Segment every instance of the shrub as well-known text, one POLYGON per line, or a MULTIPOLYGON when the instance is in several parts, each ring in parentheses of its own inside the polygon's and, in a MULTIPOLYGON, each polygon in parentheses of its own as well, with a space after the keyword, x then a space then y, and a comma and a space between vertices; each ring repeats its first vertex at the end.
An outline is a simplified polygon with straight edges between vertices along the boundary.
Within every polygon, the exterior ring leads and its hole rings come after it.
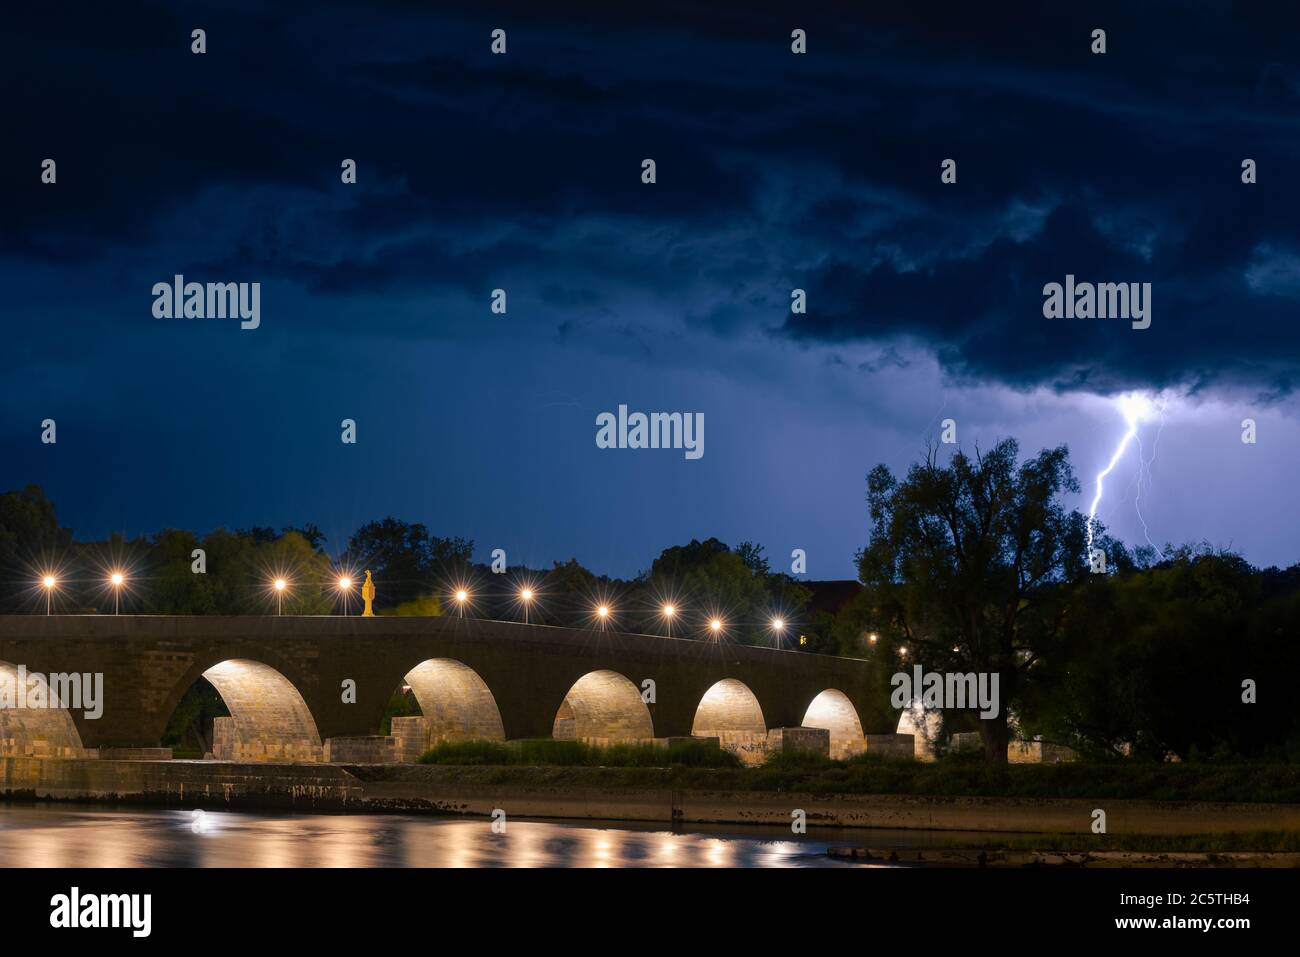
POLYGON ((515 765, 577 767, 641 767, 736 768, 742 765, 735 755, 702 742, 678 742, 667 748, 651 744, 624 744, 601 747, 578 742, 549 739, 527 739, 510 742, 472 741, 439 743, 419 757, 419 763, 446 765, 515 765))

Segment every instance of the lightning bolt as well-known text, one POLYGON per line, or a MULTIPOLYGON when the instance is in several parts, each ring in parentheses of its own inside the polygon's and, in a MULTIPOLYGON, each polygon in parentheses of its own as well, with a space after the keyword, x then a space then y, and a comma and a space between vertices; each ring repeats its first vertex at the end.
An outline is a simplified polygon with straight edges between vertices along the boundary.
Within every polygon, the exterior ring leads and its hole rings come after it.
MULTIPOLYGON (((1134 393, 1120 396, 1115 402, 1124 419, 1128 428, 1121 438, 1107 466, 1095 478, 1095 493, 1089 510, 1087 532, 1087 547, 1090 556, 1093 547, 1095 516, 1103 495, 1105 479, 1116 467, 1130 443, 1137 441, 1139 448, 1139 457, 1141 463, 1141 444, 1138 432, 1141 421, 1152 414, 1154 407, 1150 400, 1140 394, 1134 393)), ((1142 465, 1139 466, 1139 495, 1140 489, 1142 465)), ((1146 526, 1143 518, 1144 534, 1146 526)), ((1142 519, 1139 507, 1139 518, 1142 519)))
POLYGON ((1154 480, 1152 470, 1157 455, 1159 442, 1165 423, 1165 414, 1166 402, 1162 400, 1157 408, 1161 419, 1153 441, 1150 459, 1146 459, 1140 435, 1134 436, 1138 446, 1139 467, 1135 479, 1136 484, 1134 504, 1147 544, 1153 548, 1158 548, 1149 535, 1149 528, 1140 504, 1144 477, 1148 495, 1152 492, 1154 480))
POLYGON ((1164 406, 1162 403, 1158 408, 1160 415, 1160 424, 1151 447, 1151 456, 1149 460, 1146 456, 1145 449, 1140 432, 1134 438, 1138 455, 1138 466, 1126 489, 1124 497, 1133 491, 1135 512, 1142 527, 1143 534, 1147 544, 1153 548, 1157 548, 1149 533, 1149 527, 1142 509, 1142 494, 1152 494, 1154 481, 1152 469, 1158 450, 1158 444, 1165 423, 1164 406))
MULTIPOLYGON (((1144 477, 1147 473, 1147 465, 1140 435, 1135 435, 1134 440, 1137 444, 1138 460, 1138 466, 1133 485, 1135 484, 1134 505, 1137 516, 1142 527, 1144 537, 1149 545, 1154 547, 1154 543, 1150 539, 1148 526, 1141 509, 1141 497, 1144 477)), ((1148 491, 1151 483, 1148 479, 1148 491)))

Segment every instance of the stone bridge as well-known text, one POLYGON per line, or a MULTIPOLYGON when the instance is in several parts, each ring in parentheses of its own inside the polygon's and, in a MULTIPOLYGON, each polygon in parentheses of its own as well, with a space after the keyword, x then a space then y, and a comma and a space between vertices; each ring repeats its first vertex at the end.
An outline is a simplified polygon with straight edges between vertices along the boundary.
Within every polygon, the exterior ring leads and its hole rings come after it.
POLYGON ((72 755, 157 747, 177 704, 200 676, 216 687, 231 714, 215 726, 214 757, 244 760, 411 760, 435 741, 559 737, 606 744, 694 736, 718 737, 722 745, 750 757, 766 748, 773 734, 798 737, 797 728, 826 728, 832 755, 856 754, 894 731, 899 717, 889 706, 888 674, 866 661, 700 640, 456 618, 76 616, 0 616, 0 698, 16 689, 20 666, 28 674, 102 676, 102 715, 93 719, 79 709, 0 709, 0 755, 72 755), (408 687, 423 717, 394 718, 392 737, 376 739, 391 695, 408 687))

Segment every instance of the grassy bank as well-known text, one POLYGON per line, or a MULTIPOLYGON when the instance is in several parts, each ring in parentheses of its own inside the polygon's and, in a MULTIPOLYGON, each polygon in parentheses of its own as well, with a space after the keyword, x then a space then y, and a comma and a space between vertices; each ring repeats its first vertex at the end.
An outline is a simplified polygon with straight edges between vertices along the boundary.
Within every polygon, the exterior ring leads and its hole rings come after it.
MULTIPOLYGON (((989 766, 977 758, 957 756, 933 763, 866 755, 842 762, 807 756, 776 755, 760 768, 736 767, 730 755, 693 745, 679 745, 676 750, 637 746, 594 748, 572 742, 473 742, 442 745, 423 756, 422 763, 439 765, 442 779, 496 785, 515 783, 559 787, 674 788, 709 790, 796 792, 816 794, 875 794, 958 797, 1143 799, 1169 801, 1300 803, 1300 765, 1147 764, 1132 762, 989 766)), ((373 780, 420 776, 420 767, 389 766, 357 770, 358 775, 373 780)))
POLYGON ((1112 762, 1101 764, 1074 763, 989 766, 978 757, 960 755, 929 763, 862 755, 849 761, 839 762, 803 756, 777 755, 764 766, 754 769, 747 787, 817 793, 872 793, 918 795, 1047 798, 1104 798, 1178 801, 1300 803, 1300 765, 1237 765, 1112 762))
POLYGON ((976 847, 987 850, 1085 852, 1116 851, 1151 853, 1217 853, 1248 852, 1259 853, 1300 852, 1300 834, 1293 832, 1259 832, 1185 835, 1155 835, 1133 834, 1103 835, 1053 834, 1027 836, 992 836, 974 841, 968 836, 954 837, 941 843, 954 849, 976 847))
POLYGON ((741 764, 734 754, 700 742, 677 742, 666 748, 650 745, 617 745, 605 747, 594 746, 575 741, 536 739, 505 742, 483 741, 445 742, 424 753, 419 760, 421 764, 476 766, 545 766, 568 767, 649 768, 683 767, 694 768, 740 768, 741 764))

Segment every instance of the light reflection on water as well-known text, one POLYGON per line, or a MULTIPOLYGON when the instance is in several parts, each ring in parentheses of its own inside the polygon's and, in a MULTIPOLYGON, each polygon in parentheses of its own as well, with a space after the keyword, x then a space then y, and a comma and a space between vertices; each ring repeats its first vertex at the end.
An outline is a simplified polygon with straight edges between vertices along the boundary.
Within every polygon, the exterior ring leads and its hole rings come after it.
POLYGON ((830 844, 916 845, 922 832, 853 831, 814 828, 810 835, 793 835, 780 828, 735 826, 672 831, 656 825, 510 819, 505 834, 493 834, 490 819, 405 815, 278 813, 48 806, 0 805, 0 865, 11 867, 781 867, 863 866, 841 863, 826 856, 830 844))

